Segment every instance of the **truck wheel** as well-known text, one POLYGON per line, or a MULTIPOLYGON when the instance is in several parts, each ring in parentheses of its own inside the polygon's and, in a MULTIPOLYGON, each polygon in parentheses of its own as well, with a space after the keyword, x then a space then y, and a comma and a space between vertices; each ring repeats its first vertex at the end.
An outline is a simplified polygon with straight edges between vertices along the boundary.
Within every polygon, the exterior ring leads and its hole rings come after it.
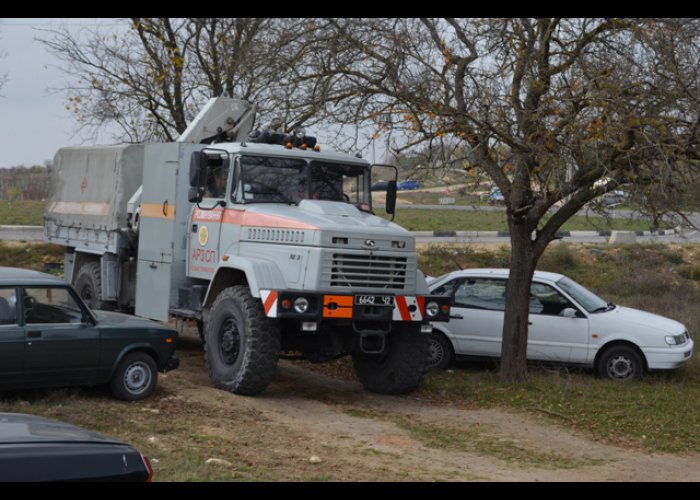
POLYGON ((101 268, 99 262, 89 262, 82 265, 78 272, 74 285, 77 292, 86 304, 92 309, 108 309, 107 303, 101 300, 101 268))
POLYGON ((353 354, 353 361, 356 373, 361 382, 367 390, 382 394, 404 394, 409 393, 416 389, 422 381, 429 368, 428 337, 420 332, 420 323, 394 323, 392 331, 387 335, 384 354, 368 354, 357 351, 353 354))
POLYGON ((152 393, 157 383, 158 373, 156 364, 153 358, 149 355, 142 352, 132 352, 124 357, 120 363, 111 381, 111 390, 116 398, 127 401, 133 401, 145 399, 152 393))
POLYGON ((237 394, 248 395, 256 395, 263 391, 270 383, 275 373, 280 350, 280 336, 277 324, 265 316, 260 300, 253 298, 246 286, 233 286, 222 291, 213 303, 209 319, 205 326, 205 358, 210 378, 214 386, 237 394))

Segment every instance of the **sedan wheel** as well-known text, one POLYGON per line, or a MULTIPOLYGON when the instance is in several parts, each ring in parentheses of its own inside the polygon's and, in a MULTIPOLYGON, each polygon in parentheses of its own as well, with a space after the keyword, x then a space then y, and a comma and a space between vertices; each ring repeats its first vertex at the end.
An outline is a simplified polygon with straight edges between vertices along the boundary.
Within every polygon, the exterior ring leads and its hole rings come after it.
POLYGON ((428 334, 429 344, 429 355, 428 366, 429 370, 442 370, 448 367, 452 359, 452 347, 448 339, 443 335, 434 331, 428 334))
POLYGON ((601 356, 598 363, 598 372, 601 377, 622 381, 638 378, 642 377, 644 369, 643 361, 640 355, 634 348, 627 346, 614 346, 605 350, 601 356))
POLYGON ((153 391, 156 385, 158 375, 156 363, 150 355, 142 352, 132 352, 124 357, 117 369, 111 381, 111 388, 114 395, 119 399, 130 401, 141 400, 149 396, 153 391))

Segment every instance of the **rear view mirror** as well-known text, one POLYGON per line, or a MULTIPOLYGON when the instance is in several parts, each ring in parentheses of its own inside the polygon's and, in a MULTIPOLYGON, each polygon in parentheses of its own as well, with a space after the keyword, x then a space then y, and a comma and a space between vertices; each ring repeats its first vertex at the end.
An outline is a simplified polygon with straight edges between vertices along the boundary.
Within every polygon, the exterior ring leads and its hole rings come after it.
POLYGON ((206 177, 208 165, 208 159, 206 155, 203 151, 195 151, 191 154, 189 173, 189 181, 191 187, 200 187, 204 185, 206 177))
POLYGON ((204 192, 203 187, 193 186, 188 189, 188 201, 192 203, 198 203, 202 201, 204 192))

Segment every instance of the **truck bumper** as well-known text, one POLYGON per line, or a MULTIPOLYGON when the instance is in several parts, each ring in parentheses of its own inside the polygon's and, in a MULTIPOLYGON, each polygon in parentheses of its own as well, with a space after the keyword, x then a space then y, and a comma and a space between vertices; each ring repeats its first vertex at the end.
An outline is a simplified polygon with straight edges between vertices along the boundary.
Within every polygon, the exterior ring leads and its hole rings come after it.
POLYGON ((443 296, 400 295, 369 293, 364 294, 308 293, 301 291, 289 291, 261 290, 261 298, 265 313, 268 317, 296 319, 307 321, 317 321, 323 319, 343 319, 355 321, 449 321, 450 298, 443 296))

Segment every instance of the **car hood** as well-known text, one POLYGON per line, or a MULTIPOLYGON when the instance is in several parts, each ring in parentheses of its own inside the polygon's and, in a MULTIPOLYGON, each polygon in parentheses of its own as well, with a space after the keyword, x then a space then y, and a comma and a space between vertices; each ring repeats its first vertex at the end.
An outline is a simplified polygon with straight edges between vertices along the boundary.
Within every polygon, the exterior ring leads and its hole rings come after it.
POLYGON ((108 444, 124 444, 120 442, 88 430, 62 422, 32 415, 13 413, 0 413, 0 444, 19 443, 79 442, 83 443, 90 442, 108 444))
POLYGON ((94 310, 91 311, 102 325, 112 325, 124 327, 134 327, 164 329, 171 329, 156 321, 148 319, 136 317, 128 314, 114 312, 110 311, 94 310))
POLYGON ((686 331, 685 326, 680 322, 655 314, 623 306, 617 306, 610 311, 592 314, 589 317, 592 327, 600 327, 604 325, 608 327, 614 327, 619 326, 629 328, 631 324, 642 330, 656 330, 661 333, 673 335, 681 334, 686 331))

